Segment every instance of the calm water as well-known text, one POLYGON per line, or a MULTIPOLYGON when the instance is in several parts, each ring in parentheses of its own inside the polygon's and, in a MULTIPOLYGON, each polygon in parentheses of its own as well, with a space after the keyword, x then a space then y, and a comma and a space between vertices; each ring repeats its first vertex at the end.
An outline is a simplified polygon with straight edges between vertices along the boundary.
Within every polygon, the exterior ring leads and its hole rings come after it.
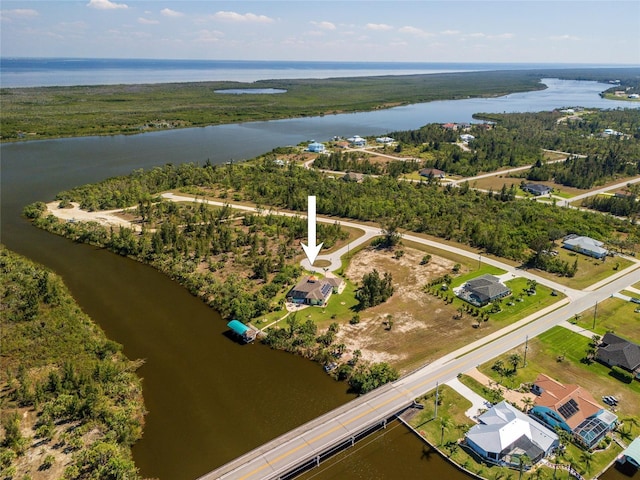
MULTIPOLYGON (((32 227, 19 216, 24 205, 37 200, 49 200, 61 189, 169 162, 219 162, 249 158, 278 146, 297 143, 309 139, 325 140, 334 135, 375 135, 395 130, 412 129, 430 122, 470 121, 473 112, 532 111, 568 106, 631 106, 627 103, 602 101, 596 94, 608 86, 594 83, 547 80, 550 89, 500 98, 439 102, 368 113, 158 132, 134 136, 96 137, 3 144, 0 148, 2 167, 1 235, 3 244, 59 272, 83 308, 105 329, 110 337, 124 344, 128 356, 147 359, 141 371, 148 414, 144 437, 134 448, 134 457, 144 476, 166 479, 190 479, 204 473, 295 426, 349 400, 344 386, 329 379, 317 365, 287 354, 268 350, 260 345, 241 346, 224 337, 225 324, 201 302, 153 269, 110 253, 70 242, 32 227)), ((420 478, 425 470, 435 478, 459 479, 465 477, 439 459, 424 470, 422 444, 401 429, 380 435, 381 440, 337 463, 348 470, 330 469, 315 478, 420 478), (370 468, 375 477, 365 474, 370 468)))
POLYGON ((609 66, 616 67, 612 65, 493 63, 369 62, 257 61, 209 60, 101 59, 55 58, 0 58, 0 85, 7 87, 60 86, 79 85, 184 82, 205 81, 230 81, 253 82, 259 80, 274 79, 357 77, 367 76, 424 74, 492 70, 609 66))

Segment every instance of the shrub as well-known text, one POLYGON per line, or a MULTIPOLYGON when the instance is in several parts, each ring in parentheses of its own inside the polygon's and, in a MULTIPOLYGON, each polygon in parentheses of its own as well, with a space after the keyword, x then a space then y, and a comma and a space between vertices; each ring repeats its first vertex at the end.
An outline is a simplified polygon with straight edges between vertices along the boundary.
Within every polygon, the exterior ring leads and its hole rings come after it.
POLYGON ((625 383, 631 383, 633 380, 633 375, 630 373, 617 366, 615 366, 611 368, 611 375, 621 381, 625 383))

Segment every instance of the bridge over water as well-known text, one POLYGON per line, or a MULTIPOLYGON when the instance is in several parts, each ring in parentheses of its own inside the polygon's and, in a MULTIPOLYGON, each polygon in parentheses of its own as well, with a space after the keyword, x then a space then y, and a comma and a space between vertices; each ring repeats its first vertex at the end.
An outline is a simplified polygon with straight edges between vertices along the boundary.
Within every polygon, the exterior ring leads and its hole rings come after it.
POLYGON ((276 479, 284 477, 309 464, 319 464, 323 458, 346 446, 352 445, 361 437, 365 435, 411 405, 416 396, 398 384, 387 384, 299 427, 255 449, 201 478, 201 480, 226 479, 276 479))
POLYGON ((412 404, 414 399, 423 395, 434 388, 438 382, 442 383, 523 343, 527 337, 532 338, 552 327, 557 325, 640 280, 640 271, 636 263, 622 275, 571 302, 567 299, 468 345, 431 363, 392 383, 379 388, 285 434, 201 477, 200 480, 226 479, 242 480, 273 479, 286 478, 302 466, 314 461, 318 463, 329 452, 356 440, 367 431, 391 418, 412 404))

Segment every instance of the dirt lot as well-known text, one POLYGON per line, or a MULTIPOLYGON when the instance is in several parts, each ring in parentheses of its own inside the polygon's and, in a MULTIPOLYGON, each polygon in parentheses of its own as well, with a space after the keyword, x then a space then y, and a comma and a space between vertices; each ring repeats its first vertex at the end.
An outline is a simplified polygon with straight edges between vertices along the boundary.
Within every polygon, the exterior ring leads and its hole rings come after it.
POLYGON ((423 287, 432 279, 451 272, 455 262, 432 254, 432 258, 427 265, 419 265, 426 252, 414 248, 400 247, 405 253, 400 259, 395 259, 393 251, 369 248, 361 251, 353 258, 346 272, 346 276, 356 283, 361 282, 364 274, 376 269, 382 274, 387 271, 392 275, 395 291, 392 297, 385 303, 360 312, 360 323, 353 325, 347 323, 341 326, 337 341, 346 345, 349 350, 361 349, 363 359, 376 362, 385 361, 404 372, 408 371, 475 340, 495 329, 489 322, 479 329, 471 327, 476 320, 467 315, 462 319, 457 319, 456 307, 425 292, 423 287), (388 330, 387 321, 390 315, 393 322, 392 328, 388 330))

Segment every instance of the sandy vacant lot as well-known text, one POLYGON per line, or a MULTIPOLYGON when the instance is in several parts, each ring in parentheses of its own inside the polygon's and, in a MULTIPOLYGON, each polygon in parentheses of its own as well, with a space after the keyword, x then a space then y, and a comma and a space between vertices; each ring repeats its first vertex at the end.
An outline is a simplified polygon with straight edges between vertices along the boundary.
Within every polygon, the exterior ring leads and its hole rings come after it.
POLYGON ((347 324, 341 327, 338 336, 338 342, 346 344, 349 350, 361 349, 363 359, 377 362, 386 361, 399 368, 404 368, 414 363, 428 359, 431 347, 427 345, 436 328, 441 336, 451 335, 451 328, 442 328, 445 323, 454 322, 453 317, 455 310, 450 306, 445 305, 443 301, 425 293, 424 286, 432 279, 451 271, 454 262, 434 255, 428 265, 419 265, 426 252, 415 249, 400 247, 406 253, 399 259, 394 258, 394 251, 370 248, 361 251, 352 259, 345 276, 357 284, 361 283, 364 274, 376 269, 382 274, 387 271, 392 275, 395 291, 393 297, 383 304, 360 312, 360 323, 353 325, 347 324), (390 331, 384 322, 392 315, 393 325, 390 331))

